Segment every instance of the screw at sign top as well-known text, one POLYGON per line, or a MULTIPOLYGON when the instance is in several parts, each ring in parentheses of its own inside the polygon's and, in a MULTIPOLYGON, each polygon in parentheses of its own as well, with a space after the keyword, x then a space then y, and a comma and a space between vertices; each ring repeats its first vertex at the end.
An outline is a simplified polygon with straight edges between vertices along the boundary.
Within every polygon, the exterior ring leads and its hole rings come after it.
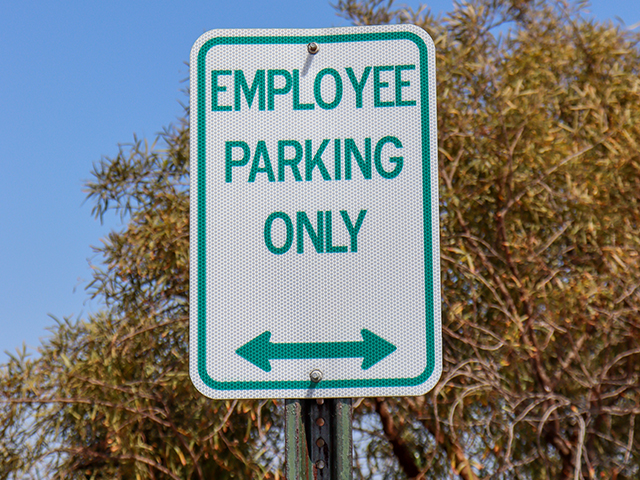
POLYGON ((308 54, 309 53, 315 55, 319 50, 319 45, 314 42, 312 42, 307 45, 308 54))

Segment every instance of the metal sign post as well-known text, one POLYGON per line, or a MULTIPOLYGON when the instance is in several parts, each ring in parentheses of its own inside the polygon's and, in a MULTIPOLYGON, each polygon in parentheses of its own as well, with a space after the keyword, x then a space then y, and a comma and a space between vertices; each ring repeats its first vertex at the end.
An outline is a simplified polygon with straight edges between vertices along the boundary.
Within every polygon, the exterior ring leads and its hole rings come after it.
POLYGON ((190 156, 191 179, 190 314, 190 376, 197 390, 214 399, 278 398, 306 400, 287 402, 287 431, 305 440, 306 452, 288 443, 287 470, 298 479, 302 470, 318 474, 347 471, 346 405, 349 397, 421 395, 433 388, 441 373, 441 353, 437 149, 434 45, 429 35, 414 25, 395 25, 301 30, 213 30, 199 37, 191 50, 190 156))
POLYGON ((293 399, 285 402, 286 423, 285 428, 285 475, 288 480, 352 480, 352 399, 328 399, 306 400, 293 399))

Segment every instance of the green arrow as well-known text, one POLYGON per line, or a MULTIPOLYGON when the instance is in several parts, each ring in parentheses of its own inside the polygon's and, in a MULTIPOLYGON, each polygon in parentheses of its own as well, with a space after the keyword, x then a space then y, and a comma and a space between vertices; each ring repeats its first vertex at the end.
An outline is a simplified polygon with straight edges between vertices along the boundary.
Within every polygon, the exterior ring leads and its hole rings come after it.
POLYGON ((361 329, 363 341, 343 342, 295 343, 270 343, 271 332, 267 331, 254 338, 236 350, 236 353, 259 368, 267 372, 271 370, 270 360, 277 359, 341 358, 352 358, 363 357, 361 368, 366 370, 396 350, 394 345, 366 329, 361 329))

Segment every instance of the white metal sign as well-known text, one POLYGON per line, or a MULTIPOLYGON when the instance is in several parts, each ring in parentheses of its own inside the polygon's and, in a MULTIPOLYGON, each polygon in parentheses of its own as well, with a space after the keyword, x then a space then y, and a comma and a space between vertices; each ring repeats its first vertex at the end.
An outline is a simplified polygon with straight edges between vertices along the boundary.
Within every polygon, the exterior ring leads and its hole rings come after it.
POLYGON ((191 226, 190 375, 198 390, 211 398, 300 398, 418 395, 432 388, 440 376, 441 360, 435 63, 433 42, 422 29, 409 25, 302 30, 216 30, 205 33, 195 42, 191 54, 191 226))

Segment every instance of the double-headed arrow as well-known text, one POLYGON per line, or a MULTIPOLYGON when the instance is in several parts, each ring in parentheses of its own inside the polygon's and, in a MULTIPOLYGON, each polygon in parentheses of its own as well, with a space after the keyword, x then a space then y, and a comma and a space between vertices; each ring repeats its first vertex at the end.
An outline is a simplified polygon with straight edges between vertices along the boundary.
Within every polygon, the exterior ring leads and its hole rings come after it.
POLYGON ((259 368, 267 372, 271 370, 270 360, 279 359, 342 358, 352 358, 363 357, 361 368, 366 370, 396 350, 394 345, 366 329, 361 329, 362 341, 340 342, 294 343, 270 343, 271 332, 267 331, 256 337, 236 350, 236 353, 259 368))

